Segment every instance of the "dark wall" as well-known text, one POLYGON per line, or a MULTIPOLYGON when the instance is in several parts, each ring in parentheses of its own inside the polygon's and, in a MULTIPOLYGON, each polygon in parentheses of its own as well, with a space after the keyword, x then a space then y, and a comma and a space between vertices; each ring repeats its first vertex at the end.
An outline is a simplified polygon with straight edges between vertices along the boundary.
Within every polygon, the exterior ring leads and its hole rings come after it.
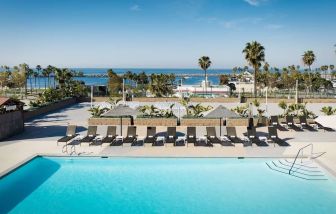
POLYGON ((5 114, 0 114, 0 141, 4 139, 19 133, 23 132, 24 128, 23 114, 22 111, 15 111, 13 112, 9 112, 5 114))

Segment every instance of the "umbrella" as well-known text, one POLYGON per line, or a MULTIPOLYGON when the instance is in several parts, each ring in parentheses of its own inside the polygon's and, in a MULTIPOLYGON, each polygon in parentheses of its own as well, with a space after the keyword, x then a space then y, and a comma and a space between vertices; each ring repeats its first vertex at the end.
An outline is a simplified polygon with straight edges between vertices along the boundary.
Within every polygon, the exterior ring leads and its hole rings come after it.
POLYGON ((103 117, 120 117, 120 131, 122 137, 122 118, 125 117, 132 117, 137 115, 138 113, 138 111, 126 105, 119 105, 114 108, 108 111, 101 115, 103 117))
POLYGON ((319 116, 314 120, 318 123, 325 127, 332 128, 332 129, 336 129, 336 115, 331 115, 329 116, 319 116))
POLYGON ((219 106, 210 112, 204 117, 207 118, 219 118, 220 120, 220 134, 221 136, 221 131, 222 121, 221 123, 222 118, 239 118, 240 116, 234 112, 221 105, 219 105, 219 106))

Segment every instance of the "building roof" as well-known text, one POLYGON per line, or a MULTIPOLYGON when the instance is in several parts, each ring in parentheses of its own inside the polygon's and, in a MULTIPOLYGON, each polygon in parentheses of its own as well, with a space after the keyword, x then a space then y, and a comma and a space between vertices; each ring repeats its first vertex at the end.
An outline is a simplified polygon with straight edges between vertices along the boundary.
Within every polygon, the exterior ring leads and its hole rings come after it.
POLYGON ((138 113, 138 111, 125 105, 119 105, 114 108, 101 115, 103 117, 119 117, 132 116, 136 116, 138 113))
POLYGON ((0 106, 4 105, 10 98, 6 97, 0 97, 0 106))
POLYGON ((219 106, 210 112, 204 117, 209 118, 236 118, 240 117, 239 115, 232 111, 221 105, 219 105, 219 106))

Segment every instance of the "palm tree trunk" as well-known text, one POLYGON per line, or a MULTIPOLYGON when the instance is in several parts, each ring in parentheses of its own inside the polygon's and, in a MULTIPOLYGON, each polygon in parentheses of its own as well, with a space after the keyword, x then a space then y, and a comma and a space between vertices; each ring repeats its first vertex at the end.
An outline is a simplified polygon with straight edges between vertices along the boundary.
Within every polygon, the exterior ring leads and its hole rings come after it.
POLYGON ((30 84, 30 92, 32 95, 32 80, 33 79, 29 78, 30 84))
POLYGON ((257 95, 257 86, 256 88, 257 84, 257 74, 256 76, 257 72, 257 68, 255 66, 254 71, 254 96, 256 99, 257 95))
POLYGON ((203 70, 205 71, 205 95, 207 95, 207 70, 203 70))
POLYGON ((34 81, 35 79, 35 85, 34 83, 35 86, 35 90, 37 95, 37 91, 36 80, 37 77, 35 77, 34 81))

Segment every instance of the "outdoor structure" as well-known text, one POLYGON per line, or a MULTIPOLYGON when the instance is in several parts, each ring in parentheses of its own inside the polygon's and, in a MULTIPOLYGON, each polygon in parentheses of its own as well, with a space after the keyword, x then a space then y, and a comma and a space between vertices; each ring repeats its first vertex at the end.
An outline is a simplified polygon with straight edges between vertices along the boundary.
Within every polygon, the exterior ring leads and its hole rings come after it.
POLYGON ((6 97, 0 97, 0 140, 2 140, 9 137, 19 133, 23 132, 24 130, 23 107, 24 103, 21 102, 15 99, 10 98, 6 97))
POLYGON ((229 87, 225 85, 214 85, 208 84, 207 89, 204 88, 206 88, 204 83, 201 85, 183 85, 179 86, 174 90, 176 95, 179 97, 188 97, 192 95, 201 95, 199 96, 207 95, 215 97, 222 96, 228 96, 228 95, 230 91, 230 87, 229 87))

